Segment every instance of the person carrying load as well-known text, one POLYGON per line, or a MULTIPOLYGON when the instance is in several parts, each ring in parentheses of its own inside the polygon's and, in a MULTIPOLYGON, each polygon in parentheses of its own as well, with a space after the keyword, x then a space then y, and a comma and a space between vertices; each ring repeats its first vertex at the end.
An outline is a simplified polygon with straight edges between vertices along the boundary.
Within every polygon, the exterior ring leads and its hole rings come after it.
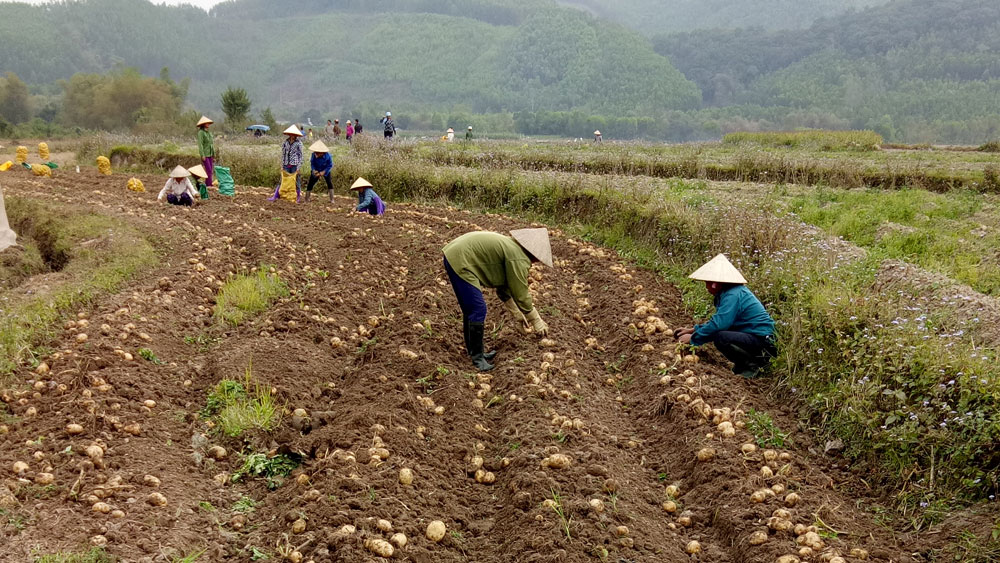
POLYGON ((303 160, 303 146, 300 139, 303 135, 300 129, 293 124, 282 133, 287 136, 282 145, 282 158, 281 162, 282 170, 282 179, 269 201, 276 201, 279 197, 286 200, 298 202, 301 195, 298 172, 303 160), (294 199, 291 191, 294 186, 294 199))
POLYGON ((488 362, 496 356, 496 352, 486 352, 483 343, 487 310, 482 288, 495 288, 504 306, 513 316, 522 333, 527 334, 529 326, 536 335, 544 337, 548 332, 548 326, 540 317, 533 303, 528 286, 528 275, 532 262, 541 262, 549 267, 553 266, 551 250, 547 228, 511 230, 510 237, 496 232, 480 231, 465 233, 443 247, 444 266, 462 311, 465 346, 474 366, 481 371, 489 371, 495 366, 488 362))
POLYGON ((312 151, 310 163, 311 167, 311 174, 306 189, 305 202, 309 202, 313 188, 321 177, 325 180, 328 190, 329 201, 333 203, 333 187, 331 181, 331 174, 334 163, 329 152, 329 148, 321 141, 317 141, 308 148, 312 151))
POLYGON ((191 174, 188 170, 178 164, 171 172, 170 177, 157 197, 157 201, 161 202, 165 199, 170 205, 192 206, 195 200, 198 196, 188 178, 191 174))
POLYGON ((197 123, 198 131, 198 142, 199 152, 206 175, 206 186, 212 186, 214 177, 214 160, 215 154, 212 134, 208 131, 208 127, 214 123, 211 119, 203 115, 197 123))
POLYGON ((774 334, 774 322, 760 301, 746 286, 747 281, 723 254, 719 254, 688 277, 705 282, 706 289, 714 296, 715 313, 707 323, 678 330, 674 335, 682 344, 701 346, 711 342, 733 365, 733 372, 748 378, 757 378, 777 353, 774 334))
POLYGON ((373 215, 382 215, 385 211, 385 204, 374 190, 372 185, 368 181, 363 178, 358 178, 350 189, 358 191, 358 202, 355 211, 361 213, 367 213, 373 215))

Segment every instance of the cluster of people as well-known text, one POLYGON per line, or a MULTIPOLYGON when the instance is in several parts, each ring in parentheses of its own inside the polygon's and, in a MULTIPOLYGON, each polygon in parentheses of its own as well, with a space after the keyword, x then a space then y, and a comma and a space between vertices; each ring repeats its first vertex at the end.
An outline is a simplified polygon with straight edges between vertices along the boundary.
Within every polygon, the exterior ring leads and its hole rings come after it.
MULTIPOLYGON (((484 341, 487 310, 482 288, 493 288, 522 333, 546 337, 550 328, 541 318, 533 302, 528 285, 530 267, 536 261, 553 268, 553 258, 547 229, 542 228, 512 230, 509 235, 484 231, 466 233, 443 246, 443 265, 462 311, 465 348, 474 366, 481 371, 493 370, 497 351, 487 351, 484 341)), ((746 287, 747 281, 725 256, 720 254, 691 274, 690 278, 704 282, 707 290, 714 298, 715 314, 704 324, 677 329, 673 335, 682 344, 700 346, 711 343, 734 364, 733 371, 747 378, 757 378, 777 353, 774 322, 758 298, 746 287)), ((176 166, 157 198, 176 205, 190 206, 208 197, 207 186, 212 184, 215 152, 212 137, 208 130, 213 121, 203 116, 198 122, 198 145, 203 164, 188 168, 176 166)), ((301 130, 293 124, 284 131, 281 160, 282 182, 269 200, 284 198, 300 202, 299 171, 304 160, 301 130)), ((333 201, 332 171, 334 163, 326 144, 317 140, 309 146, 311 175, 306 186, 305 202, 309 202, 314 188, 321 178, 326 184, 329 200, 333 201)), ((349 188, 357 193, 356 212, 382 215, 386 206, 369 181, 359 177, 349 188)), ((381 121, 386 139, 391 139, 396 132, 390 111, 381 121)), ((347 140, 361 130, 348 120, 347 140)), ((339 138, 339 122, 335 120, 326 126, 339 138)), ((595 130, 595 142, 602 142, 601 133, 595 130)), ((466 134, 467 141, 472 139, 471 125, 466 134)), ((454 130, 449 128, 447 138, 453 140, 454 130)))
POLYGON ((339 119, 328 120, 324 130, 324 137, 328 140, 339 141, 342 133, 345 135, 345 139, 349 142, 353 139, 355 135, 360 135, 364 130, 359 118, 354 120, 347 120, 345 129, 341 129, 339 119))

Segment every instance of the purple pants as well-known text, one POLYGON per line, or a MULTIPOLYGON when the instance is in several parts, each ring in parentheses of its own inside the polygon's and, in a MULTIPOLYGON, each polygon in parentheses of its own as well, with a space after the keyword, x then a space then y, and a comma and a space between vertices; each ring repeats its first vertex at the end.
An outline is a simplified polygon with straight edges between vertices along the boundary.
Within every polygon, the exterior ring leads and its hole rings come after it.
POLYGON ((174 205, 188 206, 192 206, 193 204, 192 200, 189 194, 184 193, 179 196, 172 194, 168 194, 166 198, 168 203, 174 205))
POLYGON ((203 157, 203 166, 206 172, 207 176, 206 182, 206 186, 213 186, 214 168, 214 157, 203 157))
POLYGON ((445 258, 444 263, 445 268, 463 314, 465 321, 476 323, 484 323, 487 315, 487 307, 481 290, 463 279, 456 273, 445 258))

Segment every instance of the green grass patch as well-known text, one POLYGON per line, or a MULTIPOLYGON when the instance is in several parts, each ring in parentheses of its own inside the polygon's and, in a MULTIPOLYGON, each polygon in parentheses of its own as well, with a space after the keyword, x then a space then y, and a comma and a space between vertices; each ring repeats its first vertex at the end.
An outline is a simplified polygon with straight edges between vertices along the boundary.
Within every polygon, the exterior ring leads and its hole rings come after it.
POLYGON ((0 299, 4 299, 4 313, 0 321, 0 380, 5 379, 19 364, 35 362, 39 352, 38 347, 57 334, 55 325, 63 315, 90 302, 98 296, 118 290, 139 271, 152 266, 157 262, 157 253, 152 243, 137 229, 125 223, 103 215, 80 213, 11 196, 7 201, 7 211, 14 228, 30 233, 30 239, 50 268, 61 272, 60 281, 54 282, 48 290, 42 290, 26 295, 0 291, 0 299))
POLYGON ((267 310, 276 299, 289 296, 288 285, 276 274, 268 273, 268 267, 262 266, 255 274, 240 274, 228 280, 221 289, 217 297, 214 314, 216 319, 234 326, 238 326, 252 316, 267 310))
POLYGON ((239 437, 249 430, 263 431, 267 432, 274 429, 280 421, 281 407, 277 404, 269 386, 256 381, 252 376, 252 364, 247 367, 243 381, 227 379, 222 380, 210 391, 206 400, 206 405, 201 412, 202 417, 213 420, 220 432, 229 437, 239 437))
POLYGON ((36 556, 33 563, 114 563, 118 560, 102 548, 93 547, 89 551, 70 553, 62 552, 51 554, 36 556))
POLYGON ((272 490, 279 487, 287 476, 298 467, 299 462, 289 456, 281 454, 270 457, 265 453, 258 452, 245 456, 243 465, 232 476, 232 482, 237 482, 246 477, 253 477, 266 479, 268 488, 272 490))
POLYGON ((878 134, 870 130, 858 131, 802 130, 800 131, 770 132, 735 132, 724 135, 722 143, 731 144, 752 144, 771 147, 799 148, 823 151, 835 151, 839 150, 856 151, 869 151, 878 150, 885 140, 878 134))
POLYGON ((782 448, 786 446, 788 435, 780 430, 780 429, 768 413, 756 410, 751 408, 747 413, 746 428, 755 438, 757 445, 764 448, 782 448))

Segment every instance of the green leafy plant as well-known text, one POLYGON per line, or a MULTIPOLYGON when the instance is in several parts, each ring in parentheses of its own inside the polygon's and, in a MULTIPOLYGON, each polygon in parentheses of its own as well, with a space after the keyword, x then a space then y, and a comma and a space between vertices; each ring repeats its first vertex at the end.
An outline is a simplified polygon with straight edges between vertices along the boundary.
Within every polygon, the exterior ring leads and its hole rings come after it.
POLYGON ((154 364, 159 365, 163 364, 163 363, 150 348, 139 348, 136 353, 142 358, 154 364))
POLYGON ((770 415, 766 412, 749 409, 747 415, 746 428, 754 436, 758 446, 763 447, 776 447, 780 448, 785 446, 788 435, 781 431, 770 415))
POLYGON ((268 489, 276 489, 281 483, 299 464, 294 458, 281 454, 270 457, 265 453, 258 452, 245 456, 243 465, 232 475, 231 480, 235 483, 248 476, 267 479, 268 489))

